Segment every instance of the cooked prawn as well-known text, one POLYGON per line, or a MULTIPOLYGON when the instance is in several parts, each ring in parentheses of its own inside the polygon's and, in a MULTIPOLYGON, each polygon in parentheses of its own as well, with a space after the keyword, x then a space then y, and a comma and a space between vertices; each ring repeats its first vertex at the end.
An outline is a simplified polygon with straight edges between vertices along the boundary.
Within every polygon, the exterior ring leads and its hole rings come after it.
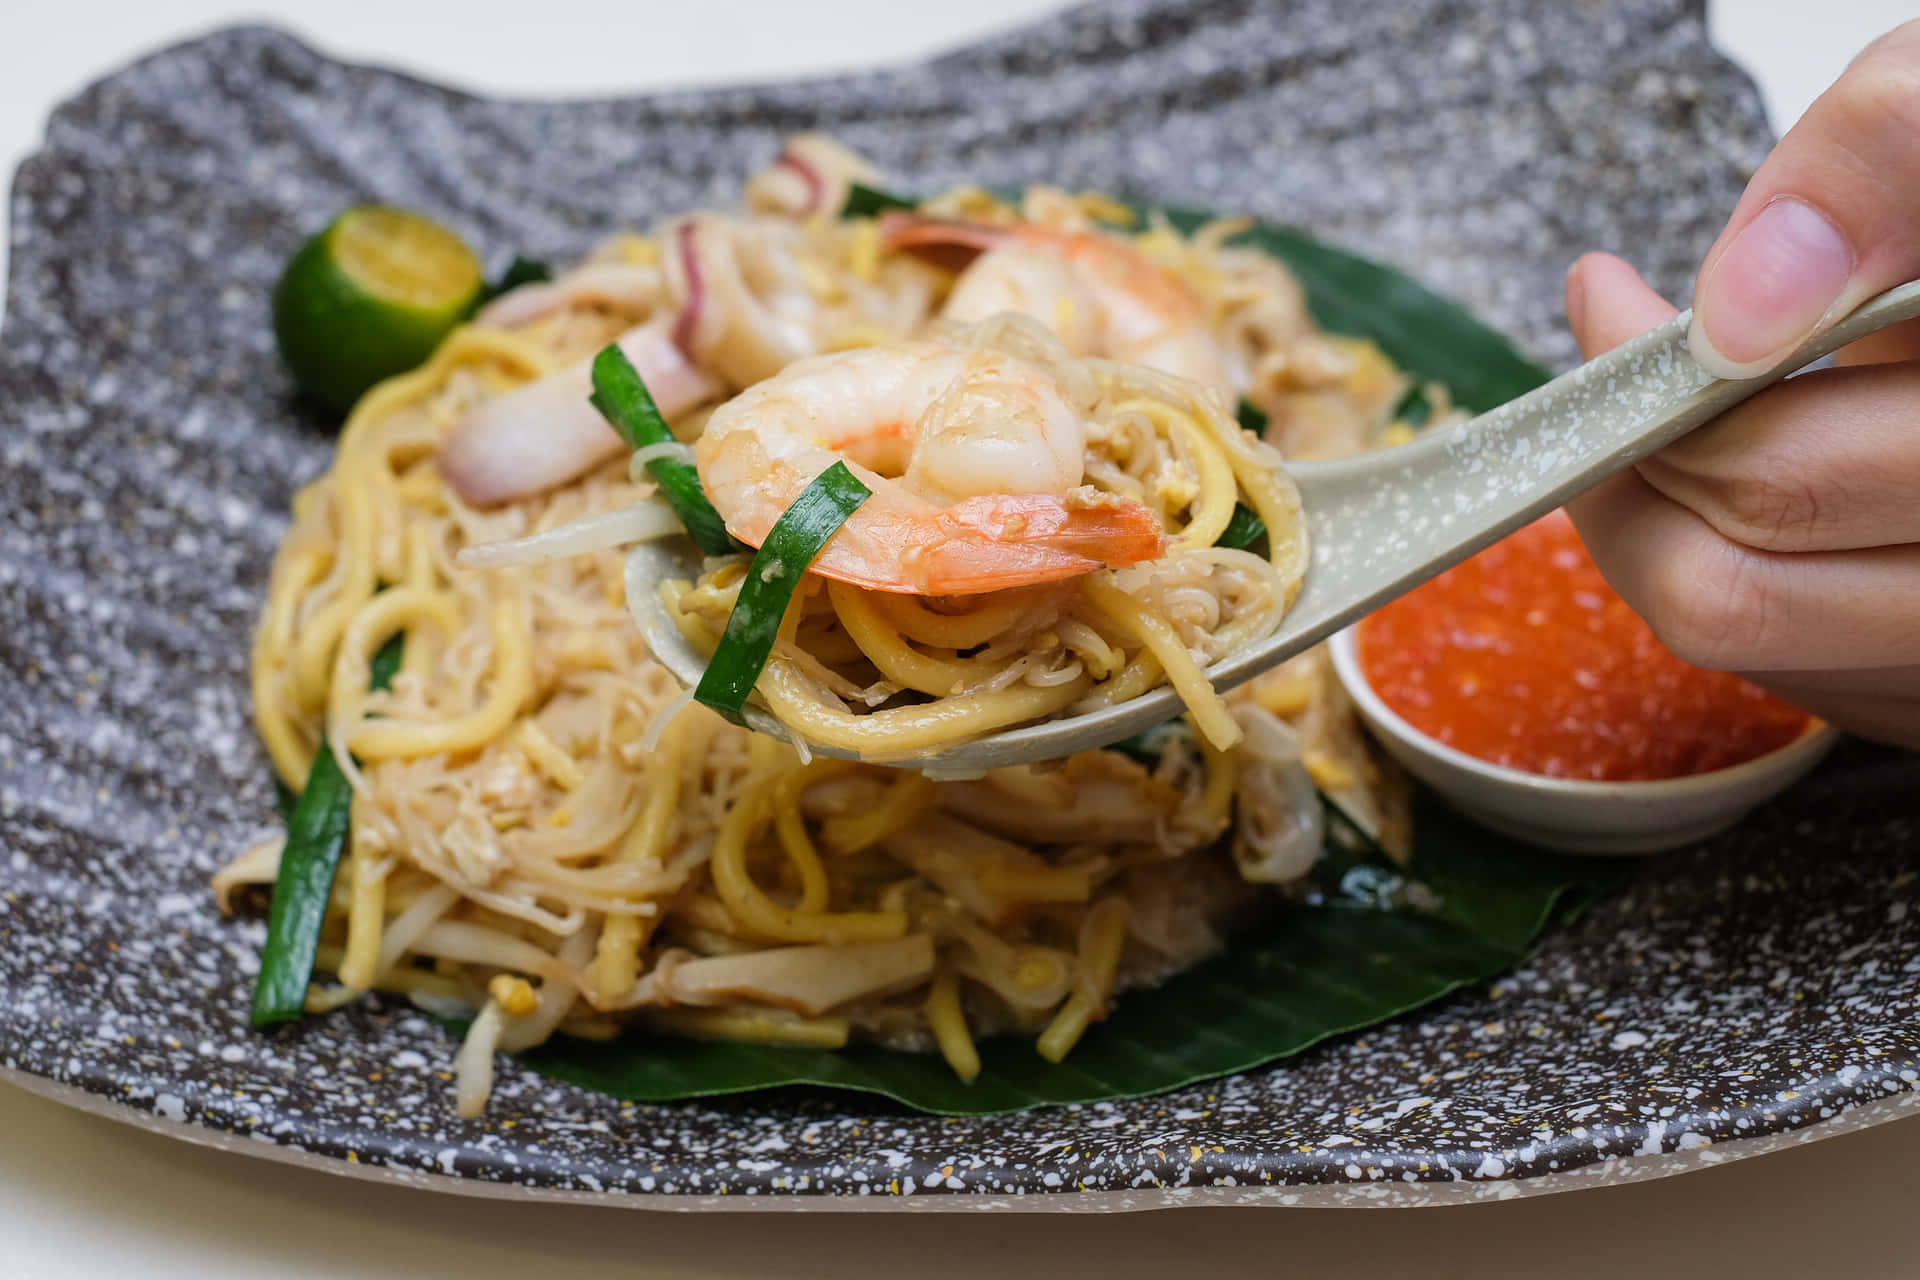
POLYGON ((980 251, 959 276, 941 314, 947 318, 969 324, 1003 311, 1025 315, 1052 330, 1073 354, 1099 356, 1158 369, 1212 387, 1231 398, 1236 390, 1204 301, 1173 272, 1152 260, 1125 239, 1094 231, 1060 230, 1025 223, 1005 225, 965 222, 902 212, 882 218, 882 240, 889 248, 959 249, 980 251))
POLYGON ((1017 320, 996 327, 1020 326, 1020 342, 1000 345, 919 341, 806 358, 715 410, 694 450, 705 491, 736 537, 756 546, 812 479, 837 461, 845 461, 873 494, 838 531, 811 568, 824 576, 875 590, 922 595, 964 595, 1069 578, 1106 566, 1126 566, 1158 556, 1167 544, 1163 524, 1151 509, 1082 484, 1086 443, 1084 414, 1092 399, 1076 365, 1050 338, 1017 320))

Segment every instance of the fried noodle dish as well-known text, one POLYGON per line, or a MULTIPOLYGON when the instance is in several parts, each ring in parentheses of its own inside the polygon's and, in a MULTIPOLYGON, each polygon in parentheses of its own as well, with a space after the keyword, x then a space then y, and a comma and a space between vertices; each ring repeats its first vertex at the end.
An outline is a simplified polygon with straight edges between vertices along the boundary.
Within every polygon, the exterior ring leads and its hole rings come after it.
MULTIPOLYGON (((1394 410, 1413 383, 1368 342, 1318 333, 1285 266, 1233 238, 1247 223, 1218 220, 1187 235, 1104 197, 1037 187, 1014 202, 971 187, 867 217, 841 214, 851 185, 875 180, 859 156, 807 135, 746 184, 743 209, 694 213, 612 238, 565 275, 505 291, 450 334, 426 363, 367 392, 346 422, 332 468, 297 494, 251 654, 257 727, 283 783, 297 791, 328 752, 352 789, 349 836, 323 920, 309 1012, 382 990, 470 1024, 454 1071, 460 1111, 477 1115, 491 1090, 494 1055, 565 1035, 603 1039, 626 1033, 838 1048, 853 1037, 942 1056, 962 1078, 979 1072, 978 1039, 1016 1033, 1059 1062, 1125 988, 1157 982, 1222 950, 1234 925, 1301 882, 1323 849, 1323 795, 1395 849, 1407 841, 1404 791, 1373 757, 1317 651, 1222 696, 1204 668, 1280 625, 1307 564, 1298 500, 1280 460, 1382 448, 1408 434, 1394 410), (755 734, 686 691, 648 652, 634 612, 655 609, 717 665, 758 548, 812 484, 839 466, 869 493, 794 580, 750 697, 784 732, 755 734), (972 777, 932 777, 883 762, 999 729, 1125 700, 1166 684, 1185 702, 1186 717, 1140 743, 972 777), (661 462, 691 471, 737 547, 640 602, 626 597, 629 550, 688 533, 654 479, 661 462), (593 403, 595 354, 613 344, 638 375, 675 437, 632 450, 593 403), (377 657, 402 636, 390 684, 374 679, 377 657), (1243 402, 1266 414, 1264 440, 1235 417, 1243 402)), ((284 840, 249 849, 215 880, 220 897, 276 879, 284 840)))

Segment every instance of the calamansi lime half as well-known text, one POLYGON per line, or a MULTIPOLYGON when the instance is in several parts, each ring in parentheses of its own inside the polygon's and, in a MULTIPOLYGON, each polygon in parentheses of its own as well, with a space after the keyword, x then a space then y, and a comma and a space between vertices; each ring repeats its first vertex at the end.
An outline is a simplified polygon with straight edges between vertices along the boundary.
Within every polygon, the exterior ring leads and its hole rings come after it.
POLYGON ((454 233, 418 213, 386 206, 368 205, 349 209, 303 245, 290 261, 273 294, 273 321, 278 347, 302 390, 343 413, 374 383, 421 364, 470 310, 484 287, 479 259, 454 233))

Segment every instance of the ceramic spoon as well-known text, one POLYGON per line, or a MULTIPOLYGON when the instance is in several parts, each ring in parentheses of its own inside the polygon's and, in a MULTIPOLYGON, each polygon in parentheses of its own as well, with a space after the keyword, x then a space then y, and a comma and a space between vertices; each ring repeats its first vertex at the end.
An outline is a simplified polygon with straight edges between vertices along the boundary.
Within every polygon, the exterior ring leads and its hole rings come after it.
MULTIPOLYGON (((1920 281, 1878 295, 1765 375, 1738 381, 1715 380, 1692 359, 1687 345, 1688 312, 1486 414, 1393 449, 1339 460, 1288 464, 1303 501, 1311 555, 1302 592, 1276 633, 1225 657, 1207 671, 1217 689, 1236 686, 1315 645, 1346 625, 1826 354, 1873 331, 1920 315, 1920 281)), ((1102 747, 1180 715, 1183 706, 1170 688, 1162 687, 1122 704, 995 733, 888 763, 956 775, 1052 759, 1102 747)), ((657 584, 665 578, 693 578, 700 568, 697 553, 683 538, 635 549, 627 564, 627 591, 652 652, 681 682, 695 684, 706 664, 657 605, 657 584)), ((749 706, 748 724, 764 732, 785 733, 767 712, 749 706)), ((815 746, 822 754, 851 754, 815 746)))

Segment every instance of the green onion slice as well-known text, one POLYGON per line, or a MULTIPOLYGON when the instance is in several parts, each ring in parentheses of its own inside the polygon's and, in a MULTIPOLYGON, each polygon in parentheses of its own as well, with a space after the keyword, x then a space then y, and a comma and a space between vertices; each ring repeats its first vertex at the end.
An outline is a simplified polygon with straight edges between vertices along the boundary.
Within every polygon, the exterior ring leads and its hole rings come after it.
MULTIPOLYGON (((287 835, 271 899, 267 935, 252 1001, 251 1022, 256 1029, 295 1019, 303 1013, 321 929, 339 860, 347 838, 352 791, 331 750, 323 744, 287 822, 287 835)), ((382 647, 371 663, 372 688, 387 689, 400 662, 402 642, 397 635, 382 647)))
POLYGON ((1425 425, 1431 415, 1432 407, 1423 386, 1416 384, 1405 392, 1392 411, 1392 419, 1402 422, 1417 430, 1425 425))
POLYGON ((1262 519, 1251 509, 1243 503, 1236 503, 1233 513, 1226 527, 1216 539, 1216 546, 1238 549, 1247 549, 1267 536, 1268 531, 1262 519))
POLYGON ((856 183, 849 185, 848 194, 840 213, 841 218, 871 217, 891 209, 913 209, 917 207, 916 201, 875 188, 856 183))
POLYGON ((773 525, 751 563, 717 648, 695 690, 695 699, 737 721, 745 702, 768 659, 791 597, 808 569, 829 540, 870 495, 870 490, 841 462, 836 462, 816 477, 773 525))
POLYGON ((1238 402, 1236 409, 1236 418, 1243 428, 1263 438, 1270 420, 1269 415, 1249 399, 1242 397, 1238 402))
MULTIPOLYGON (((617 345, 608 345, 593 360, 591 403, 632 449, 675 440, 637 370, 617 345)), ((695 467, 673 458, 655 458, 645 466, 701 551, 708 555, 728 555, 744 549, 726 530, 725 524, 704 493, 695 467)))

